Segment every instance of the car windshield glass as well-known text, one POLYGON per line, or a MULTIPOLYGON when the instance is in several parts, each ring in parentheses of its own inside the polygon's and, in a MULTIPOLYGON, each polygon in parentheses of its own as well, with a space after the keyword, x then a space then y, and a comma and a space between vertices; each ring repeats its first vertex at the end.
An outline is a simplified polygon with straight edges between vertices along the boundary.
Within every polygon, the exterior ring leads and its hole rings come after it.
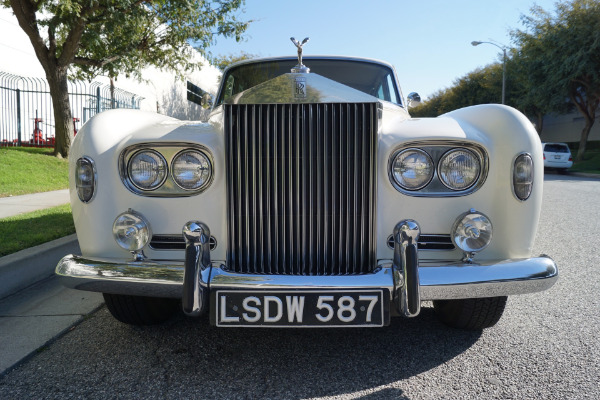
MULTIPOLYGON (((391 68, 385 65, 363 61, 328 59, 310 59, 304 58, 305 64, 310 68, 310 72, 323 76, 385 101, 401 104, 399 94, 391 68)), ((217 105, 223 103, 225 99, 283 74, 289 73, 293 67, 297 64, 297 60, 276 60, 244 64, 230 69, 223 78, 224 84, 217 100, 217 105)))
POLYGON ((544 150, 544 151, 548 152, 559 153, 568 153, 569 151, 568 147, 566 145, 558 144, 546 144, 544 150))

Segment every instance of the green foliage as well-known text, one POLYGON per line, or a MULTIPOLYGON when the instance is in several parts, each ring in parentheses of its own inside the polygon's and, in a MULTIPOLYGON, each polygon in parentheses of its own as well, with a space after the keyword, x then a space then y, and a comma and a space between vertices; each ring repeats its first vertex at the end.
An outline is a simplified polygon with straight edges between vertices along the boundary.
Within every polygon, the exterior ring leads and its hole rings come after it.
POLYGON ((75 233, 75 229, 71 211, 70 205, 66 204, 61 206, 40 210, 11 217, 0 219, 0 257, 9 254, 75 233))
POLYGON ((557 3, 555 13, 551 14, 538 6, 532 7, 530 16, 523 16, 522 21, 525 29, 512 31, 513 40, 519 47, 518 54, 532 102, 538 104, 547 103, 552 111, 561 112, 560 103, 565 99, 570 99, 587 122, 582 132, 577 160, 582 159, 589 132, 595 121, 595 114, 600 103, 600 3, 596 0, 573 0, 562 3, 557 3))
POLYGON ((230 65, 240 61, 253 59, 258 58, 258 55, 249 53, 243 51, 238 54, 232 54, 216 56, 210 58, 211 63, 221 71, 223 71, 230 65))
POLYGON ((465 107, 478 104, 501 103, 502 79, 502 65, 497 63, 473 71, 454 81, 453 86, 435 93, 432 97, 420 105, 410 110, 412 117, 435 117, 459 108, 465 107))
POLYGON ((63 189, 68 188, 68 161, 63 159, 58 159, 52 156, 52 149, 44 148, 10 147, 0 147, 0 197, 5 197, 40 192, 63 189))
POLYGON ((206 50, 220 36, 240 39, 250 23, 237 20, 237 13, 245 0, 72 0, 0 0, 0 6, 11 7, 21 27, 30 39, 38 59, 45 71, 51 89, 56 125, 56 139, 55 154, 66 158, 73 136, 72 120, 69 104, 67 74, 69 70, 78 78, 90 78, 102 74, 113 78, 120 74, 130 75, 142 79, 141 71, 146 65, 174 71, 180 76, 200 66, 193 56, 192 42, 198 51, 206 55, 206 50))

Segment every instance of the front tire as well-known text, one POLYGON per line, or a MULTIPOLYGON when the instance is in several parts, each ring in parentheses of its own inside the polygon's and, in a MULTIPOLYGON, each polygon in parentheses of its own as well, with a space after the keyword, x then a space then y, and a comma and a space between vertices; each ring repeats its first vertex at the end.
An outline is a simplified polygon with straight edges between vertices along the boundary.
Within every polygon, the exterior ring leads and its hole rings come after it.
POLYGON ((445 324, 454 328, 469 330, 480 330, 494 326, 500 319, 504 311, 507 300, 506 296, 502 297, 480 298, 452 300, 437 300, 433 302, 435 311, 439 319, 445 324))
POLYGON ((108 309, 114 318, 124 323, 134 325, 150 325, 159 324, 169 319, 176 311, 179 302, 175 299, 161 298, 122 295, 103 293, 103 296, 108 309))

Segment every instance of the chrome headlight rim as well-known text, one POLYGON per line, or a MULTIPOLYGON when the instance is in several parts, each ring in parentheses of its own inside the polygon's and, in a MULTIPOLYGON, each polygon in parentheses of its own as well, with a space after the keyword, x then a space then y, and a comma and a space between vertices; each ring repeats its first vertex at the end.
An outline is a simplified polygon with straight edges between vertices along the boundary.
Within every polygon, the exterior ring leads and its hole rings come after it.
POLYGON ((510 176, 511 182, 511 187, 513 195, 519 202, 524 202, 528 200, 532 195, 535 181, 535 165, 534 158, 532 154, 528 152, 520 152, 515 156, 511 165, 511 172, 510 176), (516 187, 515 174, 517 163, 521 158, 528 158, 531 163, 531 181, 529 184, 530 186, 527 195, 523 199, 517 192, 516 187))
POLYGON ((413 192, 419 191, 429 185, 433 179, 435 174, 435 163, 431 156, 423 149, 415 147, 404 147, 393 152, 390 158, 389 172, 389 176, 392 183, 396 188, 402 191, 413 192), (429 163, 431 171, 427 179, 417 186, 410 187, 401 183, 396 177, 394 170, 397 159, 402 155, 409 152, 418 153, 425 156, 427 162, 429 163))
POLYGON ((459 192, 466 191, 476 185, 479 180, 481 176, 482 170, 482 163, 479 156, 475 152, 468 148, 464 147, 455 147, 448 150, 439 158, 436 169, 439 180, 445 187, 455 192, 459 192), (468 185, 461 188, 456 188, 449 184, 444 178, 444 174, 442 173, 442 169, 444 165, 444 162, 451 154, 461 152, 469 153, 473 158, 477 164, 477 174, 473 179, 468 185))
POLYGON ((164 156, 158 151, 152 148, 144 148, 134 152, 128 159, 126 168, 127 180, 138 189, 145 192, 151 192, 156 190, 163 186, 169 174, 169 165, 166 160, 164 156), (139 185, 132 177, 132 161, 134 158, 143 153, 148 153, 156 155, 163 165, 163 170, 162 177, 159 182, 148 188, 139 185))
POLYGON ((95 163, 91 157, 85 155, 77 159, 75 169, 75 183, 77 195, 81 202, 87 204, 94 200, 96 196, 98 183, 98 178, 97 171, 95 163), (90 165, 92 170, 92 183, 91 188, 92 192, 91 196, 87 200, 83 198, 80 192, 79 179, 78 179, 80 163, 84 162, 90 165))
POLYGON ((202 148, 194 147, 196 148, 188 148, 183 149, 174 155, 171 160, 170 167, 170 176, 174 183, 181 189, 187 192, 194 193, 199 193, 203 191, 210 186, 213 180, 214 174, 214 170, 212 156, 211 158, 210 153, 202 148), (197 153, 204 157, 208 165, 209 170, 207 180, 199 186, 195 188, 187 188, 179 182, 175 175, 175 163, 179 157, 180 157, 187 153, 197 153))

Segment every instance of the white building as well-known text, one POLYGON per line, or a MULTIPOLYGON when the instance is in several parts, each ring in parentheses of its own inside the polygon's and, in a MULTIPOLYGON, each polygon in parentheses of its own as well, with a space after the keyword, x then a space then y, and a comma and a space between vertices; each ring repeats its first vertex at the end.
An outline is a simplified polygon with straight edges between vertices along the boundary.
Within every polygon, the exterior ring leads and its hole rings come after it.
MULTIPOLYGON (((206 112, 199 105, 187 100, 187 94, 188 82, 210 93, 215 94, 218 86, 219 70, 212 66, 197 53, 197 59, 204 64, 202 68, 186 76, 187 81, 176 78, 174 73, 160 71, 155 68, 148 68, 142 72, 145 82, 141 82, 121 76, 115 81, 115 87, 143 98, 139 105, 140 109, 168 115, 176 118, 188 120, 199 120, 205 118, 206 112)), ((23 77, 38 78, 45 78, 45 74, 35 54, 29 39, 20 27, 10 8, 0 7, 0 72, 23 77)), ((95 81, 108 85, 110 80, 106 77, 98 76, 95 81)), ((24 120, 32 119, 29 114, 24 120)))

